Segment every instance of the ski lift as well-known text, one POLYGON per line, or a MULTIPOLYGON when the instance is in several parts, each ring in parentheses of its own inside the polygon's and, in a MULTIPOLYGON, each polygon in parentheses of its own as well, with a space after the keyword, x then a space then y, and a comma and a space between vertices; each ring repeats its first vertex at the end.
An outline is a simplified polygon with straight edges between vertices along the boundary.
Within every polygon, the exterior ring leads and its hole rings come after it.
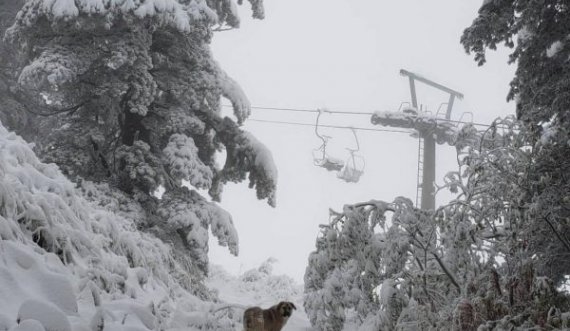
POLYGON ((343 169, 344 165, 344 161, 340 159, 332 157, 327 153, 326 149, 328 142, 332 137, 324 135, 319 134, 318 127, 319 129, 319 119, 323 112, 327 110, 319 109, 316 122, 315 129, 315 133, 318 138, 322 140, 322 145, 318 148, 313 150, 313 160, 315 165, 324 168, 329 171, 339 171, 343 169))
POLYGON ((350 155, 342 168, 337 174, 337 177, 345 181, 354 183, 358 182, 364 171, 365 165, 365 161, 363 157, 356 153, 360 150, 359 141, 355 129, 351 128, 353 134, 356 142, 356 149, 348 148, 346 149, 349 151, 350 155))

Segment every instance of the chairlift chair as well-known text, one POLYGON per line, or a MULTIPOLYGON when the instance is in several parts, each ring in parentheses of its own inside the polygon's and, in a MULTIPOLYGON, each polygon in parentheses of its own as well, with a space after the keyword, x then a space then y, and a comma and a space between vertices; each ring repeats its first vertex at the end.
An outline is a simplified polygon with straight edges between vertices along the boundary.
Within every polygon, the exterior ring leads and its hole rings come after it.
POLYGON ((322 140, 321 146, 313 150, 313 161, 315 165, 324 168, 329 171, 338 171, 342 170, 345 164, 343 160, 333 157, 332 157, 327 153, 326 149, 328 142, 331 138, 330 136, 322 135, 318 132, 319 124, 319 119, 323 112, 326 112, 326 110, 319 109, 319 114, 318 112, 315 128, 315 133, 318 138, 322 140))
POLYGON ((356 149, 347 148, 350 154, 343 167, 339 170, 337 174, 337 178, 341 179, 347 182, 355 183, 358 182, 364 171, 365 165, 365 161, 363 157, 357 153, 360 148, 358 138, 355 129, 351 128, 353 134, 355 138, 356 144, 356 149))
POLYGON ((468 125, 472 124, 474 116, 472 112, 463 112, 459 119, 456 122, 454 126, 455 135, 454 136, 454 140, 456 140, 458 135, 460 131, 460 126, 461 124, 468 125), (465 117, 469 117, 469 120, 465 120, 465 117))
POLYGON ((344 161, 340 159, 331 156, 326 152, 326 148, 328 141, 332 137, 324 135, 323 134, 322 138, 324 138, 323 143, 319 148, 313 150, 313 161, 315 165, 324 168, 329 171, 338 171, 342 169, 344 165, 344 161))
POLYGON ((440 104, 436 113, 436 118, 446 118, 447 110, 447 106, 448 108, 449 103, 445 102, 440 104))
POLYGON ((463 112, 456 124, 456 127, 459 127, 460 124, 465 123, 471 124, 473 121, 474 116, 472 112, 463 112), (465 120, 465 116, 466 118, 467 116, 471 119, 467 120, 465 120))

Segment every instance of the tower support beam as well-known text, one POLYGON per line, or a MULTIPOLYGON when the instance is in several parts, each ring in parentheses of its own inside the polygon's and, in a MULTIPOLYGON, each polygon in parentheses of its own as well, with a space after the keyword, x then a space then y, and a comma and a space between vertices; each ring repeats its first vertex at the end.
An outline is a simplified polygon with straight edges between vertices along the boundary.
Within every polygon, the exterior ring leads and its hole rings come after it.
POLYGON ((420 207, 424 210, 435 210, 435 165, 436 147, 436 143, 432 132, 423 132, 421 133, 424 145, 423 162, 423 173, 421 201, 420 207))

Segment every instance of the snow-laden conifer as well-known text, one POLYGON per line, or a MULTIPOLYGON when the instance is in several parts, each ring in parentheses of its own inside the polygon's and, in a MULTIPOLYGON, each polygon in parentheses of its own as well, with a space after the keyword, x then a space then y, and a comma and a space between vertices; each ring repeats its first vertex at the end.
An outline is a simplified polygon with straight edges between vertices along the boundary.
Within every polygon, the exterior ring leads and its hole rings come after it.
MULTIPOLYGON (((42 161, 56 163, 63 173, 76 183, 90 182, 90 199, 136 222, 137 228, 157 236, 175 247, 174 256, 191 276, 192 281, 182 283, 208 296, 201 282, 208 268, 208 240, 210 231, 233 254, 238 254, 238 236, 230 215, 211 199, 220 201, 223 185, 229 181, 240 182, 247 178, 259 197, 274 206, 277 174, 270 152, 255 137, 239 128, 250 114, 250 103, 240 86, 221 69, 211 53, 210 44, 215 30, 237 27, 239 23, 235 0, 79 0, 31 0, 23 4, 18 14, 11 18, 13 24, 7 31, 5 41, 18 51, 20 61, 14 67, 15 77, 7 81, 6 95, 14 99, 28 117, 27 123, 15 123, 14 128, 35 144, 35 150, 42 161), (222 111, 222 97, 233 105, 233 118, 225 117, 222 111), (220 167, 216 159, 225 149, 226 163, 220 167), (210 197, 201 196, 197 189, 209 191, 210 197)), ((262 1, 251 1, 254 18, 263 18, 262 1)), ((10 114, 3 107, 2 114, 10 114)), ((131 259, 140 259, 136 253, 131 259)))

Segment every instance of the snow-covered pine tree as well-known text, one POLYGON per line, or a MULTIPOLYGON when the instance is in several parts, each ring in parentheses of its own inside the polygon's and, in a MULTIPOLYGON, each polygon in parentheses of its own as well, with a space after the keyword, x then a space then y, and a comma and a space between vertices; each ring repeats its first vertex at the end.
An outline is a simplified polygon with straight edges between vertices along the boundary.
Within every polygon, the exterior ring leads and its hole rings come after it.
POLYGON ((528 246, 540 257, 535 263, 538 270, 545 272, 558 284, 570 273, 570 245, 568 239, 570 235, 570 179, 567 174, 570 167, 570 74, 570 4, 565 0, 527 1, 492 1, 485 1, 472 25, 464 31, 461 41, 467 52, 474 54, 477 62, 483 66, 487 49, 494 50, 500 42, 513 49, 509 63, 517 63, 517 69, 507 98, 516 102, 517 116, 525 127, 524 138, 532 151, 525 170, 517 175, 527 181, 527 189, 519 191, 520 199, 514 207, 527 212, 527 216, 524 220, 533 234, 528 246))
MULTIPOLYGON (((250 114, 249 102, 240 88, 215 62, 209 47, 214 29, 239 26, 234 0, 163 0, 159 1, 103 0, 31 0, 26 2, 5 37, 18 46, 25 63, 18 77, 18 89, 13 92, 31 115, 34 126, 19 129, 36 144, 36 151, 44 161, 56 163, 63 172, 80 184, 83 180, 105 184, 108 195, 117 201, 108 201, 107 205, 132 218, 140 229, 153 232, 176 247, 177 258, 185 263, 193 276, 200 278, 207 272, 208 233, 210 229, 222 245, 228 246, 233 254, 237 254, 238 238, 231 217, 214 203, 201 196, 195 189, 207 189, 214 200, 220 200, 223 184, 229 181, 240 182, 249 177, 250 187, 255 188, 259 199, 267 199, 270 206, 275 204, 276 172, 270 152, 251 135, 238 127, 250 114), (235 120, 221 114, 221 96, 232 102, 235 120), (216 165, 216 155, 226 150, 225 166, 216 165), (157 198, 154 192, 164 188, 164 199, 157 198)), ((255 18, 263 17, 262 1, 251 1, 255 18)))

